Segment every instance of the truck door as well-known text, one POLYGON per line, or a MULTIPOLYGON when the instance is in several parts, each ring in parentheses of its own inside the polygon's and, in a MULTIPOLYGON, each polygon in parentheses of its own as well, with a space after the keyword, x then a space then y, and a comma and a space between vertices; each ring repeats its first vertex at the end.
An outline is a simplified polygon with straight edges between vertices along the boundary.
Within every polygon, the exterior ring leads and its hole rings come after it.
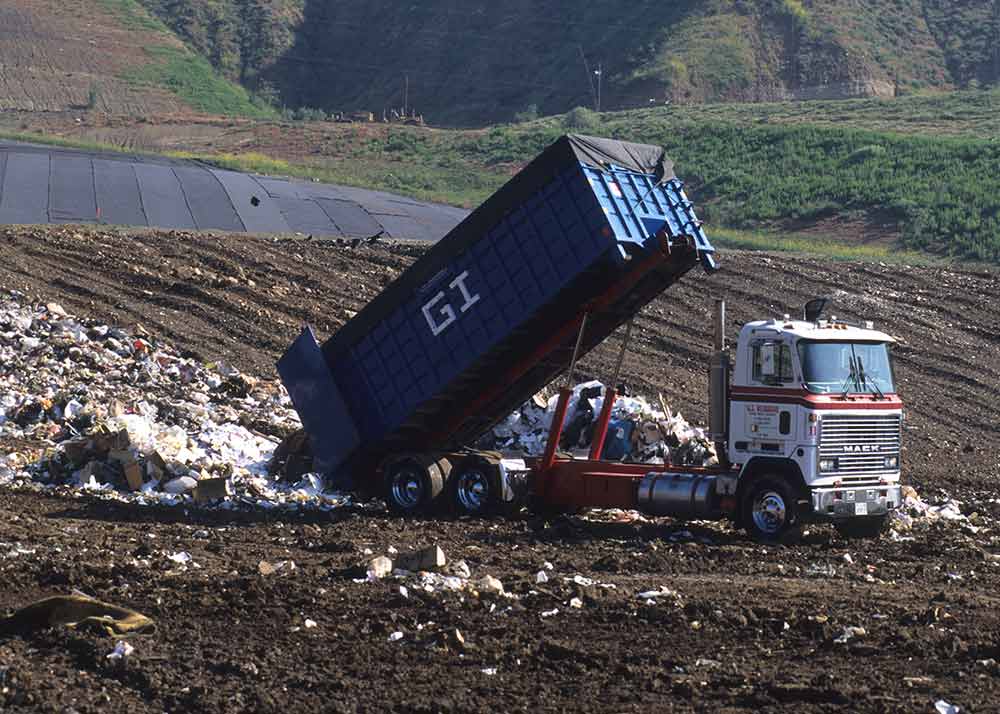
POLYGON ((777 389, 794 387, 794 372, 791 345, 782 339, 759 339, 751 344, 749 384, 763 391, 760 401, 745 402, 744 413, 745 434, 752 445, 751 452, 780 455, 788 453, 786 447, 795 437, 793 426, 795 421, 792 405, 775 402, 775 397, 782 398, 777 389))

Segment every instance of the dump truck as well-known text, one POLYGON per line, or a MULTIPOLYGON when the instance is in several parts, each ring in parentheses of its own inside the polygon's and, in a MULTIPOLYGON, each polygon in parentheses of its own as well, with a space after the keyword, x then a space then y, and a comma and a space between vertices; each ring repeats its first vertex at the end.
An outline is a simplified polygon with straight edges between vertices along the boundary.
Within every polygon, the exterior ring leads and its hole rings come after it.
POLYGON ((394 511, 405 514, 449 511, 471 515, 514 511, 524 506, 544 512, 616 507, 683 519, 731 519, 761 541, 790 538, 805 522, 827 520, 849 535, 875 536, 900 500, 901 401, 894 386, 890 350, 894 338, 868 324, 857 326, 823 315, 825 300, 811 301, 800 320, 778 315, 742 325, 733 354, 726 346, 724 302, 716 306, 715 351, 710 361, 710 432, 719 463, 705 467, 627 463, 602 458, 619 373, 611 378, 586 459, 559 452, 572 384, 561 387, 544 454, 531 458, 474 449, 475 440, 563 373, 572 375, 577 360, 627 322, 619 370, 635 315, 648 303, 699 265, 704 276, 717 270, 716 254, 666 153, 660 147, 571 134, 552 144, 415 262, 322 345, 308 325, 278 362, 278 370, 308 435, 317 469, 366 493, 382 496, 394 511))

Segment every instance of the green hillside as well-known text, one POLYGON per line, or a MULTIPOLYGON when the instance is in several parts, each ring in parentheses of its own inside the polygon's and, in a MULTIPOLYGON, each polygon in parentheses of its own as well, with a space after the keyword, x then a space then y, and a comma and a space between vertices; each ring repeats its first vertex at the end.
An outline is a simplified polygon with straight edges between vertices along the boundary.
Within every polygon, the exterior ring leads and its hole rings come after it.
MULTIPOLYGON (((142 40, 141 46, 145 55, 143 63, 131 65, 120 73, 120 78, 134 87, 169 92, 191 109, 199 113, 238 115, 260 117, 274 116, 273 109, 264 101, 254 101, 245 87, 224 77, 209 58, 178 41, 176 36, 163 20, 136 0, 92 0, 106 13, 117 20, 122 29, 131 32, 136 40, 142 40)), ((121 108, 112 105, 108 108, 114 113, 120 112, 121 108)), ((118 47, 111 45, 107 49, 113 54, 118 47)))
POLYGON ((893 96, 925 90, 978 87, 995 84, 1000 76, 1000 3, 990 0, 644 0, 628 3, 599 0, 583 3, 560 0, 451 3, 433 0, 417 4, 380 0, 357 4, 340 0, 138 0, 226 76, 278 104, 335 111, 381 110, 409 104, 435 123, 480 125, 532 113, 557 114, 578 105, 595 106, 599 89, 602 109, 615 109, 672 103, 893 96))

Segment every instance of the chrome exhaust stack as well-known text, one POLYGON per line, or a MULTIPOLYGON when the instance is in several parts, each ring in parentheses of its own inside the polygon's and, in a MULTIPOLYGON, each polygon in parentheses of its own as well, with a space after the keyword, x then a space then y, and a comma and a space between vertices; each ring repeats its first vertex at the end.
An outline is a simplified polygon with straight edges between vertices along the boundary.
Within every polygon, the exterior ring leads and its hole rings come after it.
POLYGON ((728 441, 730 358, 726 349, 725 332, 725 300, 716 300, 716 307, 714 319, 714 351, 710 359, 709 378, 709 437, 714 443, 720 465, 726 469, 729 465, 727 449, 728 441))

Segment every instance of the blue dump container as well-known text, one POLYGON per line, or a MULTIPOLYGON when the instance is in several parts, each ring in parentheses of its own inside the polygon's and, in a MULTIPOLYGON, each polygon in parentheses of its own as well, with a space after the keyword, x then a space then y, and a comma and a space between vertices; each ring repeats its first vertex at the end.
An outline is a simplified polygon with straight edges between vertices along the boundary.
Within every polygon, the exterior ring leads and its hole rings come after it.
POLYGON ((566 369, 577 334, 572 325, 584 311, 589 315, 582 347, 584 354, 700 261, 707 271, 714 269, 713 251, 666 156, 658 147, 570 134, 555 142, 404 272, 321 347, 307 327, 278 363, 278 370, 309 435, 321 469, 359 475, 383 458, 398 451, 458 448, 469 443, 566 369), (664 250, 669 254, 653 271, 642 271, 645 259, 664 250))

